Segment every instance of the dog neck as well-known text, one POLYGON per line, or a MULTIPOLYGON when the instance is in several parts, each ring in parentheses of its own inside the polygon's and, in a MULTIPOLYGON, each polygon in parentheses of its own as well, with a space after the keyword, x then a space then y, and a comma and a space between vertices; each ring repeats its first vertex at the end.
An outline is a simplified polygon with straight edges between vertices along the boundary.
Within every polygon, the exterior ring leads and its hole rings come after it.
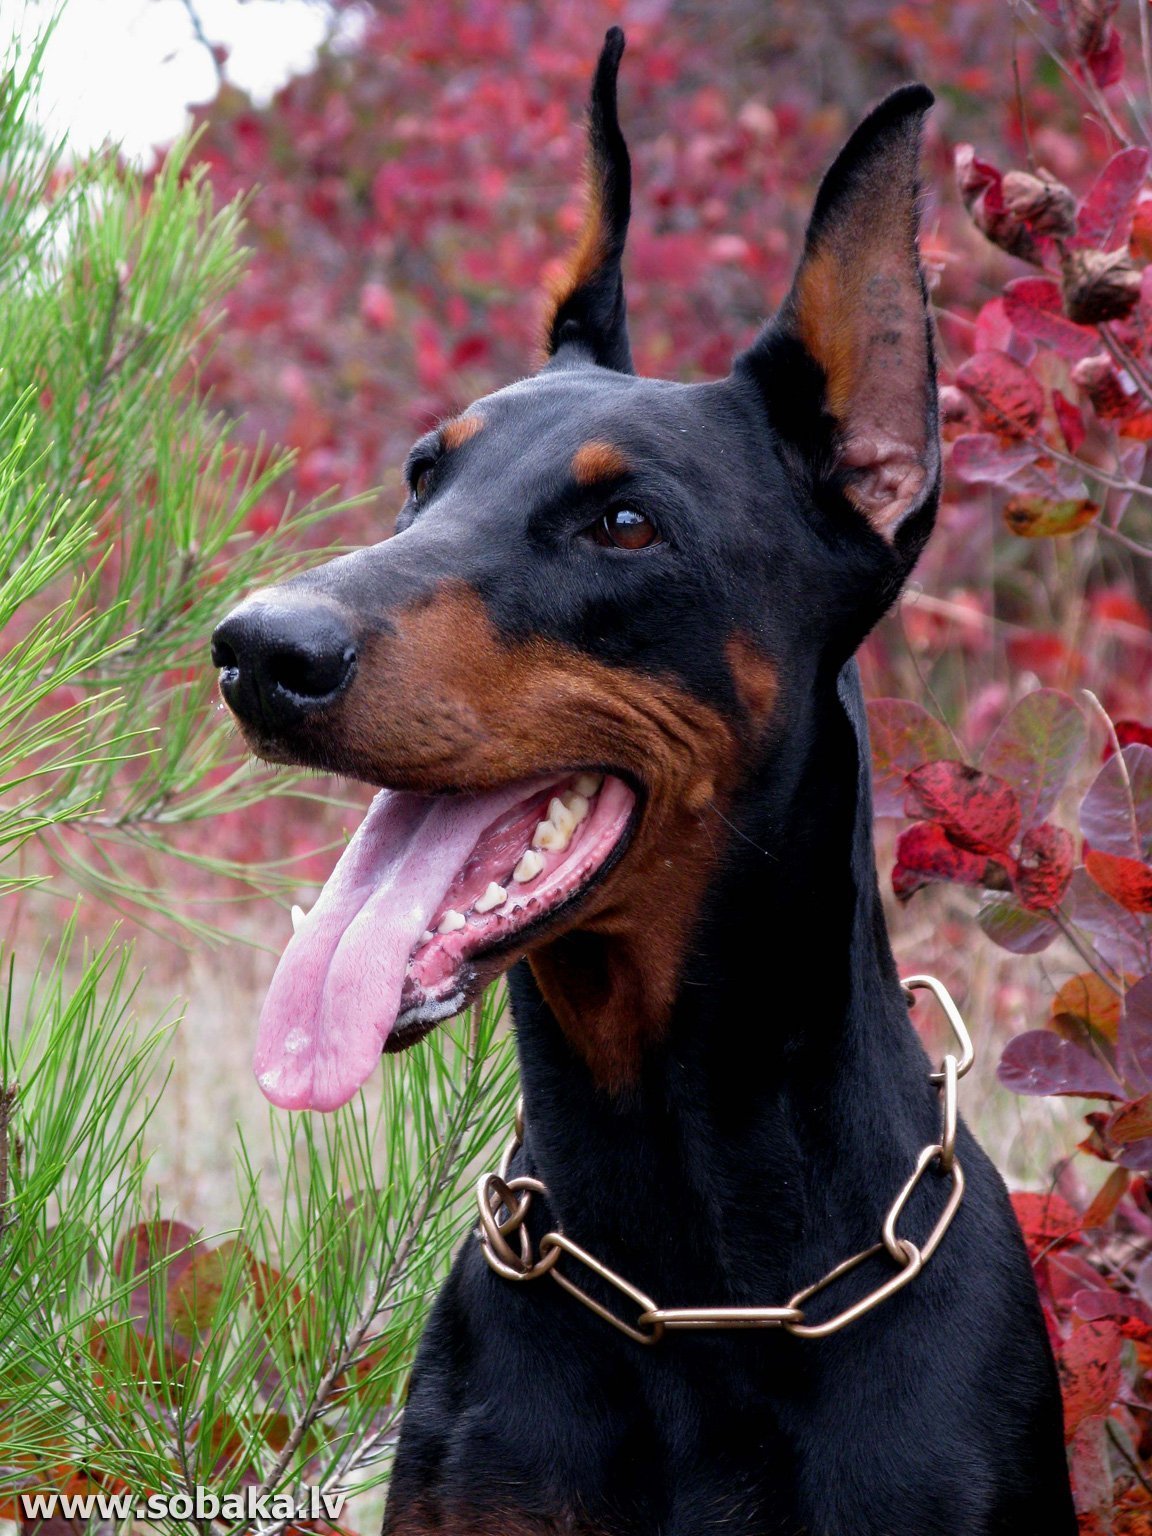
POLYGON ((561 1030, 523 964, 510 979, 525 1098, 527 1160, 549 1189, 549 1215, 567 1234, 667 1305, 774 1302, 876 1237, 880 1218, 921 1147, 935 1136, 935 1098, 892 959, 876 883, 866 731, 857 671, 852 662, 837 678, 811 690, 785 741, 772 750, 729 819, 727 854, 698 924, 667 1033, 648 1050, 638 1082, 614 1095, 601 1088, 561 1030))

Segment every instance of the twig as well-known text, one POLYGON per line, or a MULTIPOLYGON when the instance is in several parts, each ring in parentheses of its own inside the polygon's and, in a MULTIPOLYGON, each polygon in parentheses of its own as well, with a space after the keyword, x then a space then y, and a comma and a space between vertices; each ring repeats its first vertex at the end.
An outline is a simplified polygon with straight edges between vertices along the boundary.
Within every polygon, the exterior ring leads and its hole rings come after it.
POLYGON ((1016 106, 1030 170, 1035 174, 1036 170, 1036 160, 1026 111, 1019 64, 1018 42, 1019 22, 1019 0, 1010 0, 1010 9, 1012 17, 1012 29, 1011 60, 1016 106))
POLYGON ((1107 1423, 1108 1436, 1145 1490, 1152 1494, 1152 1484, 1141 1469, 1127 1448, 1113 1423, 1110 1419, 1107 1423))
POLYGON ((1125 995, 1123 987, 1109 977, 1101 967, 1101 960, 1084 943, 1076 929, 1067 917, 1059 908, 1053 914, 1055 922, 1066 939, 1100 980, 1121 998, 1125 995))
POLYGON ((1152 382, 1144 372, 1138 359, 1110 329, 1107 324, 1101 323, 1097 327, 1106 349, 1115 361, 1130 377, 1147 404, 1152 405, 1152 382))
POLYGON ((0 1241, 5 1233, 9 1192, 9 1155, 11 1126, 18 1096, 18 1084, 0 1085, 0 1241))
POLYGON ((218 88, 222 87, 227 81, 218 46, 210 40, 204 30, 203 24, 194 4, 194 0, 180 0, 186 13, 195 39, 203 47, 210 57, 215 74, 218 88))
POLYGON ((1152 547, 1142 545, 1121 531, 1097 519, 1092 526, 1099 535, 1107 537, 1141 558, 1152 559, 1152 547))
POLYGON ((1082 689, 1082 694, 1105 728, 1124 786, 1128 809, 1134 856, 1138 859, 1142 857, 1142 839, 1128 766, 1113 722, 1097 696, 1090 689, 1082 689))

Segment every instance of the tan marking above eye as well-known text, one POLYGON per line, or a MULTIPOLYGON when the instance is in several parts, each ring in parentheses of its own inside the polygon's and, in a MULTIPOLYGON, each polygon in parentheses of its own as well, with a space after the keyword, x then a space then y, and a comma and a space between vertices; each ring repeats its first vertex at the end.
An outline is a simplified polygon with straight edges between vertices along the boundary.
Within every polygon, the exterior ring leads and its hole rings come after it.
POLYGON ((603 440, 589 440, 578 448, 571 461, 571 473, 577 483, 584 486, 615 479, 628 472, 630 466, 626 457, 620 449, 611 443, 603 440))
POLYGON ((445 423, 440 429, 440 439, 443 448, 448 451, 458 448, 478 434, 484 427, 483 417, 478 414, 470 413, 455 418, 445 423))

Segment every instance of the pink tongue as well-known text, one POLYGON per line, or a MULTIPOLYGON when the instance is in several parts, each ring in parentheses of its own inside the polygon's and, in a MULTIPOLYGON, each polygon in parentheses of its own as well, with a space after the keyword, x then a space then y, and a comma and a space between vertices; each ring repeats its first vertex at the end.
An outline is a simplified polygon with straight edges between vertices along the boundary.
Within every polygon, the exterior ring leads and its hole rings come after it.
MULTIPOLYGON (((333 1110, 348 1101, 377 1067, 383 1046, 396 1020, 409 957, 453 880, 485 830, 508 809, 550 782, 542 780, 486 794, 437 797, 390 791, 379 792, 303 924, 290 941, 277 967, 261 1014, 253 1067, 266 1098, 285 1109, 333 1110)), ((444 1015, 456 1010, 449 1002, 444 1015)))

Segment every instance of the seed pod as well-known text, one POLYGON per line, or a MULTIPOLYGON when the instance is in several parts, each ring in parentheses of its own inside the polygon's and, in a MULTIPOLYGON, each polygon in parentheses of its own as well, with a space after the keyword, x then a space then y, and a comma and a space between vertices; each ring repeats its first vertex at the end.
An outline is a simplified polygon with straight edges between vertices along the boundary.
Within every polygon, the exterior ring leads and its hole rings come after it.
POLYGON ((1110 358, 1104 354, 1096 354, 1077 363, 1072 370, 1073 380, 1088 398, 1097 415, 1103 420, 1121 420, 1131 413, 1132 403, 1110 358))
POLYGON ((1112 252, 1076 249, 1064 255, 1062 280, 1064 311, 1068 318, 1077 324, 1092 325, 1124 317, 1133 309, 1140 296, 1141 273, 1125 249, 1112 252))
POLYGON ((1111 19, 1118 7, 1119 0, 1070 0, 1065 17, 1070 33, 1070 39, 1074 52, 1081 57, 1099 52, 1107 43, 1111 19))
POLYGON ((975 225, 991 242, 1020 259, 1040 264, 1041 250, 1031 229, 1006 206, 1003 191, 1003 177, 996 167, 978 157, 972 144, 960 144, 955 151, 955 166, 958 189, 965 206, 975 225))
POLYGON ((1035 174, 1021 171, 1009 171, 1003 176, 1002 191, 1005 206, 1014 216, 1028 224, 1034 233, 1059 237, 1070 237, 1076 230, 1076 203, 1072 192, 1049 172, 1042 169, 1035 174))

